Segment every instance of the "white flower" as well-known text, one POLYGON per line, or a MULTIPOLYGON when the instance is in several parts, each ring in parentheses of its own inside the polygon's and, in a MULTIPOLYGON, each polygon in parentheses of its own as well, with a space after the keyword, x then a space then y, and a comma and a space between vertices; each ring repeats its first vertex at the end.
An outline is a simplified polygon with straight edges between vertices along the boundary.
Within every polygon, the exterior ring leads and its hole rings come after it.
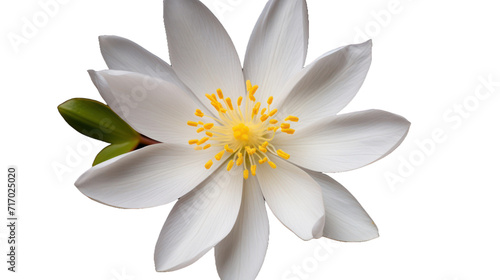
POLYGON ((343 241, 365 241, 379 236, 376 226, 354 197, 338 183, 320 172, 338 172, 352 170, 374 162, 390 153, 402 142, 409 129, 409 122, 400 116, 377 110, 373 110, 337 115, 353 98, 363 83, 371 62, 371 42, 339 48, 327 53, 303 69, 308 39, 307 7, 304 0, 270 0, 258 21, 249 42, 243 69, 232 42, 222 25, 204 5, 196 0, 164 0, 164 18, 172 66, 130 41, 116 36, 100 36, 100 43, 103 56, 110 70, 90 72, 91 78, 110 107, 139 132, 162 143, 149 146, 107 161, 92 168, 80 177, 75 184, 82 193, 99 202, 120 208, 143 208, 167 204, 180 198, 171 212, 161 232, 155 251, 155 262, 157 271, 172 271, 190 265, 214 247, 218 272, 222 279, 254 279, 261 267, 267 247, 269 230, 265 201, 280 221, 302 239, 307 240, 322 236, 343 241))

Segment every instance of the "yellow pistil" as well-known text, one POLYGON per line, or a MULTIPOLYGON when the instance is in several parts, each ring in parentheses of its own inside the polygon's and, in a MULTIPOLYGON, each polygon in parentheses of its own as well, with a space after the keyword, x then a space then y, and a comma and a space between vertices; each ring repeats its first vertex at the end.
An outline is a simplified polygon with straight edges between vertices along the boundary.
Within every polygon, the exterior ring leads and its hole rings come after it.
MULTIPOLYGON (((292 135, 295 131, 289 122, 298 122, 299 118, 291 115, 280 121, 276 116, 279 110, 271 106, 274 100, 273 96, 259 100, 256 94, 259 88, 257 85, 252 85, 250 81, 246 81, 247 93, 245 97, 241 96, 237 98, 237 107, 233 107, 233 102, 231 98, 224 95, 222 89, 216 89, 214 93, 204 95, 208 98, 208 103, 214 107, 217 115, 206 114, 200 109, 196 109, 195 116, 200 118, 204 121, 188 121, 186 125, 194 127, 197 133, 203 133, 207 136, 197 139, 189 140, 189 145, 195 145, 194 150, 207 150, 213 147, 217 152, 213 159, 221 161, 227 152, 227 171, 231 171, 234 166, 242 166, 244 180, 251 175, 256 177, 258 165, 266 163, 274 170, 278 165, 270 160, 269 154, 288 160, 291 156, 282 150, 275 147, 272 142, 276 134, 283 133, 292 135)), ((214 160, 210 159, 205 165, 205 169, 209 169, 213 166, 214 160)))

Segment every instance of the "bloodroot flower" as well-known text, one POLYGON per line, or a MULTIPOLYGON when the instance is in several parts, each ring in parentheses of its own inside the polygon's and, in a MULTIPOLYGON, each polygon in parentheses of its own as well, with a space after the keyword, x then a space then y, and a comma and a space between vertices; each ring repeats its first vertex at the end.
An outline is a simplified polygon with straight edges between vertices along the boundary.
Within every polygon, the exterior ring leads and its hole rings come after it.
POLYGON ((138 132, 160 142, 98 164, 80 177, 75 184, 83 194, 101 203, 122 208, 144 208, 162 205, 178 200, 161 231, 155 250, 156 271, 173 271, 190 265, 214 247, 217 267, 221 279, 255 279, 263 262, 268 243, 269 227, 265 202, 279 220, 299 237, 305 240, 323 237, 344 241, 364 241, 378 237, 376 226, 354 197, 341 185, 323 173, 353 170, 374 162, 390 153, 402 142, 409 129, 409 121, 399 116, 378 109, 337 115, 353 98, 363 83, 371 62, 371 41, 339 48, 327 53, 309 65, 303 68, 307 52, 308 32, 307 6, 304 0, 270 0, 259 18, 249 42, 243 69, 231 39, 216 17, 198 0, 164 0, 164 18, 171 61, 170 65, 129 40, 114 36, 100 36, 100 44, 103 56, 110 70, 88 72, 100 93, 109 106, 138 132))

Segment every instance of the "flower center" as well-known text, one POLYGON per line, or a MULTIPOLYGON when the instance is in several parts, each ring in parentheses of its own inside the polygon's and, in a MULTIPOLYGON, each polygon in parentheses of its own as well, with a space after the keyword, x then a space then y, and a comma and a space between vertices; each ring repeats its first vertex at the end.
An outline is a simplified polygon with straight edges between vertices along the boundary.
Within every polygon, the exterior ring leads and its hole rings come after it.
MULTIPOLYGON (((203 121, 188 121, 187 125, 195 127, 200 134, 204 132, 204 136, 199 139, 188 140, 190 145, 196 145, 194 150, 204 150, 212 148, 221 150, 215 156, 215 160, 220 161, 226 152, 230 154, 230 159, 227 165, 227 171, 231 170, 235 164, 244 166, 243 177, 248 180, 250 172, 255 177, 258 164, 268 163, 272 168, 277 168, 276 164, 268 159, 268 152, 288 160, 291 156, 280 149, 276 149, 271 143, 277 133, 294 134, 295 130, 290 128, 290 122, 299 122, 299 117, 289 116, 281 122, 273 118, 279 110, 271 108, 273 100, 272 95, 267 101, 267 107, 256 101, 255 94, 259 87, 247 80, 247 89, 248 93, 243 105, 243 97, 238 98, 236 107, 233 106, 232 101, 229 97, 225 98, 221 90, 217 88, 217 94, 205 94, 213 107, 217 110, 219 117, 215 118, 204 114, 200 109, 195 110, 195 115, 203 121), (210 122, 204 122, 208 118, 210 122)), ((212 159, 205 164, 205 169, 210 169, 213 164, 212 159)))

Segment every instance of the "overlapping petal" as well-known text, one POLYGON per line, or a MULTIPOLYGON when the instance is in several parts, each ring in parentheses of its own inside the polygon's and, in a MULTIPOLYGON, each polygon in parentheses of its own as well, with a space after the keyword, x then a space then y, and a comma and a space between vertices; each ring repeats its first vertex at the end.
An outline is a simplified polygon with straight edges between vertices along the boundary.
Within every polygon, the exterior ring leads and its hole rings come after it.
POLYGON ((274 156, 269 157, 279 167, 273 170, 269 165, 265 164, 259 165, 257 175, 258 180, 267 203, 273 212, 279 220, 299 237, 305 240, 321 237, 323 230, 325 219, 325 213, 320 186, 306 172, 290 163, 274 156))
POLYGON ((223 166, 216 171, 196 189, 178 201, 172 210, 160 234, 155 251, 155 263, 157 271, 172 271, 180 269, 193 263, 200 258, 229 234, 236 221, 241 204, 243 180, 241 173, 237 174, 227 172, 223 166))
POLYGON ((380 110, 370 110, 344 114, 318 122, 313 125, 298 129, 291 140, 289 135, 278 134, 272 143, 278 148, 282 149, 291 155, 290 161, 304 168, 320 172, 341 172, 356 169, 379 160, 397 147, 407 135, 410 124, 407 120, 400 116, 380 110))
POLYGON ((205 97, 205 93, 213 93, 220 87, 225 95, 235 100, 240 96, 244 96, 245 88, 241 64, 233 44, 225 29, 211 12, 198 0, 164 0, 164 19, 172 67, 180 79, 204 102, 210 104, 205 97))
POLYGON ((109 205, 122 208, 144 208, 158 206, 172 202, 189 192, 204 180, 221 164, 222 160, 215 162, 213 167, 209 170, 205 169, 203 162, 211 158, 213 154, 208 151, 196 151, 191 148, 179 145, 162 143, 149 146, 107 161, 93 167, 83 174, 75 183, 76 187, 84 194, 94 200, 109 205))
POLYGON ((192 137, 197 137, 195 132, 186 122, 194 118, 194 113, 198 106, 192 101, 190 97, 174 84, 166 81, 141 74, 123 71, 113 70, 106 70, 97 72, 89 71, 91 77, 103 98, 106 102, 114 111, 137 131, 149 137, 161 142, 165 142, 183 144, 187 144, 192 137))
POLYGON ((230 234, 215 247, 215 254, 218 272, 222 280, 231 280, 235 279, 242 280, 251 280, 255 279, 262 265, 267 250, 269 235, 269 223, 267 215, 263 196, 256 178, 251 176, 244 182, 243 197, 241 208, 235 225, 230 234))
POLYGON ((361 44, 347 46, 336 49, 324 55, 305 68, 289 81, 287 85, 283 88, 284 94, 277 95, 276 102, 279 106, 282 116, 292 115, 299 116, 301 121, 296 127, 300 127, 311 124, 316 121, 321 119, 334 116, 339 112, 354 98, 364 81, 371 63, 371 51, 372 45, 371 40, 361 44))
POLYGON ((287 81, 301 70, 304 64, 307 52, 309 31, 307 11, 307 6, 305 0, 272 0, 268 2, 256 24, 248 45, 245 59, 244 68, 245 78, 250 80, 253 83, 259 85, 259 94, 265 101, 269 96, 279 94, 287 81))
POLYGON ((370 217, 352 194, 336 181, 327 175, 320 173, 311 171, 307 171, 310 176, 320 185, 322 189, 326 215, 325 225, 323 235, 325 237, 340 241, 351 242, 367 241, 378 237, 379 236, 377 227, 370 217))

